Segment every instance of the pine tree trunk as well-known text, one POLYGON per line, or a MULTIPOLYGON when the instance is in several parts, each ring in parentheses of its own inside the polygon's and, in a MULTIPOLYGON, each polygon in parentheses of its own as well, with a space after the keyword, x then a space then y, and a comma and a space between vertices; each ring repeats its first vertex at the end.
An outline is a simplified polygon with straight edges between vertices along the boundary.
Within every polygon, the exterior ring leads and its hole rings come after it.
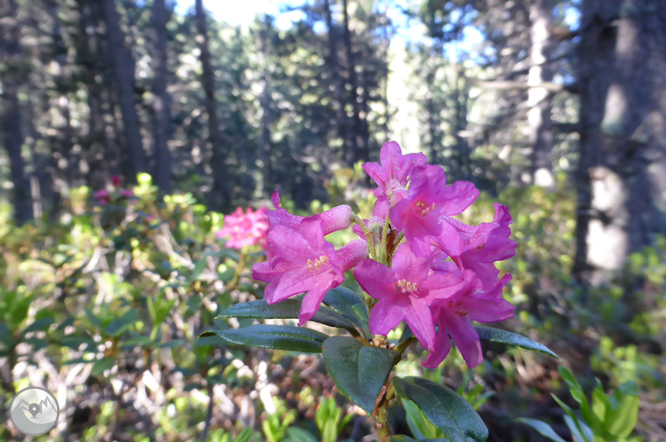
POLYGON ((152 86, 154 97, 153 109, 154 115, 153 127, 154 147, 153 151, 154 157, 154 176, 155 182, 162 190, 169 191, 173 169, 173 162, 168 146, 171 119, 170 110, 170 98, 167 92, 167 32, 166 25, 168 21, 168 12, 164 0, 154 0, 152 14, 153 38, 153 63, 154 77, 152 86))
POLYGON ((21 51, 19 37, 19 26, 17 22, 17 5, 15 0, 9 0, 9 13, 5 18, 0 29, 0 50, 2 50, 5 67, 2 71, 2 123, 4 143, 9 157, 11 178, 13 186, 14 221, 19 225, 33 219, 33 210, 31 198, 31 184, 25 170, 25 161, 22 156, 22 147, 24 140, 22 130, 21 113, 18 95, 21 76, 19 62, 21 51))
POLYGON ((124 139, 123 148, 124 154, 127 158, 125 174, 129 180, 136 180, 136 173, 148 171, 146 155, 143 148, 139 119, 136 107, 136 102, 134 93, 135 83, 135 64, 131 53, 125 44, 125 36, 120 26, 120 19, 114 0, 100 0, 106 28, 107 48, 110 53, 113 72, 118 94, 118 101, 121 108, 124 139))
POLYGON ((581 282, 602 282, 621 268, 628 254, 651 244, 657 234, 666 234, 666 58, 663 51, 666 46, 666 3, 647 0, 634 1, 631 9, 624 8, 621 0, 590 0, 583 3, 581 30, 579 78, 581 91, 580 130, 580 160, 578 174, 578 207, 574 272, 581 282))
POLYGON ((366 139, 363 134, 363 130, 360 112, 360 106, 358 94, 358 80, 356 72, 356 68, 355 57, 352 45, 350 28, 349 23, 348 0, 343 0, 344 30, 344 39, 348 68, 348 79, 350 87, 350 98, 353 110, 353 114, 350 149, 346 153, 345 158, 348 165, 352 165, 357 161, 369 161, 369 153, 366 139))
MULTIPOLYGON (((553 135, 553 127, 551 117, 551 95, 547 89, 534 87, 529 89, 527 102, 528 108, 529 141, 532 148, 532 155, 531 162, 533 183, 546 187, 552 187, 554 183, 552 167, 553 135)), ((553 51, 552 37, 549 30, 553 6, 551 0, 534 0, 529 7, 531 46, 531 65, 528 76, 528 85, 533 85, 552 82, 553 76, 552 70, 548 63, 553 51)))
MULTIPOLYGON (((344 82, 340 74, 340 66, 338 56, 338 31, 334 23, 332 15, 330 0, 324 0, 324 10, 328 33, 329 56, 327 60, 333 86, 333 93, 335 102, 336 118, 336 123, 338 135, 342 142, 345 149, 349 148, 348 141, 347 120, 344 108, 345 107, 344 92, 344 82)), ((346 157, 349 153, 345 151, 343 154, 346 157)))
POLYGON ((206 98, 205 104, 208 117, 209 141, 212 148, 213 186, 209 199, 213 208, 221 209, 228 205, 229 193, 227 183, 226 160, 227 154, 222 141, 217 111, 217 103, 215 97, 215 82, 209 47, 209 38, 207 33, 206 14, 204 10, 202 0, 196 0, 196 24, 198 33, 197 38, 200 49, 200 60, 202 64, 202 81, 206 98))

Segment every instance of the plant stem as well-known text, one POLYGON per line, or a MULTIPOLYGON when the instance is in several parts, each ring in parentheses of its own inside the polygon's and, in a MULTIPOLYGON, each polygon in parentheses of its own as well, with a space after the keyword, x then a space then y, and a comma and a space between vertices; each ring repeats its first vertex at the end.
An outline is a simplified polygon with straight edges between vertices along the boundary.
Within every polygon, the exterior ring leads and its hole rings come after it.
POLYGON ((387 212, 387 214, 384 223, 382 234, 380 249, 380 262, 384 264, 388 264, 389 255, 387 243, 388 234, 389 226, 389 216, 387 212))
POLYGON ((246 252, 242 250, 239 256, 239 261, 235 271, 232 279, 226 289, 229 291, 235 289, 238 284, 239 280, 241 274, 244 269, 246 257, 246 252))
POLYGON ((358 224, 361 229, 366 237, 368 244, 368 251, 371 258, 376 260, 376 254, 375 245, 373 240, 372 235, 365 223, 357 214, 353 213, 352 212, 351 217, 352 222, 358 224))
POLYGON ((214 399, 213 384, 212 380, 209 377, 207 380, 207 387, 209 399, 209 403, 208 405, 207 412, 204 425, 204 429, 201 438, 201 442, 205 442, 209 431, 213 412, 214 399))
POLYGON ((388 408, 390 400, 394 397, 395 393, 392 382, 392 380, 388 386, 384 397, 377 409, 376 426, 379 438, 381 442, 390 442, 390 438, 392 434, 389 422, 388 408))

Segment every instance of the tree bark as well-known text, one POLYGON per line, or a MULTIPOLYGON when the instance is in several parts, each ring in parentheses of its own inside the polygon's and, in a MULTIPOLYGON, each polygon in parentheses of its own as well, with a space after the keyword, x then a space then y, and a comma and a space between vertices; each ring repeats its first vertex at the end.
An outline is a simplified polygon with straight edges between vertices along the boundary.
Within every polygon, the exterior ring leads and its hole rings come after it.
POLYGON ((30 180, 25 170, 25 162, 22 156, 22 147, 24 140, 22 131, 21 112, 18 97, 18 91, 21 83, 20 79, 25 76, 20 74, 19 58, 21 54, 19 25, 17 21, 17 5, 15 0, 9 0, 8 7, 9 11, 0 29, 0 48, 4 54, 5 69, 3 69, 1 78, 2 86, 3 109, 2 122, 4 137, 4 143, 9 157, 11 177, 13 185, 13 198, 15 222, 20 225, 34 218, 31 197, 31 185, 30 180))
POLYGON ((140 129, 140 122, 136 107, 136 102, 134 93, 135 83, 135 64, 131 52, 125 45, 125 36, 120 26, 120 19, 114 0, 100 0, 106 28, 106 36, 108 44, 114 77, 118 93, 118 100, 122 115, 124 139, 125 173, 130 180, 135 181, 137 172, 148 172, 146 155, 144 151, 140 129))
POLYGON ((209 141, 212 148, 213 186, 210 195, 210 204, 218 210, 228 205, 228 199, 229 195, 227 183, 226 159, 227 155, 222 139, 217 112, 217 104, 215 96, 215 82, 209 47, 209 38, 207 33, 206 14, 204 10, 202 0, 196 0, 195 6, 196 10, 197 41, 200 48, 200 60, 202 64, 202 81, 206 98, 205 104, 208 117, 209 141))
POLYGON ((167 31, 166 26, 169 19, 168 12, 164 0, 154 0, 152 14, 153 36, 153 63, 154 77, 152 86, 154 97, 153 109, 154 115, 154 126, 153 130, 154 144, 153 154, 154 158, 154 173, 155 182, 162 190, 169 191, 173 170, 173 162, 168 146, 171 119, 170 108, 170 98, 167 92, 167 62, 168 58, 167 49, 167 31))
POLYGON ((353 113, 350 150, 347 151, 345 157, 348 164, 352 165, 357 161, 369 161, 369 153, 367 141, 363 134, 363 123, 360 114, 361 113, 358 92, 358 80, 356 72, 356 68, 355 57, 352 45, 349 23, 348 0, 343 0, 344 32, 344 39, 348 68, 348 79, 350 87, 350 97, 353 113))
MULTIPOLYGON (((529 88, 527 104, 529 109, 527 115, 528 119, 529 141, 532 148, 531 163, 532 183, 546 187, 553 187, 554 183, 552 162, 553 142, 553 131, 551 115, 551 94, 547 89, 540 87, 529 88)), ((553 6, 551 0, 535 0, 531 3, 529 13, 531 24, 530 34, 531 38, 531 65, 528 76, 528 85, 537 85, 552 82, 553 78, 552 68, 547 62, 551 57, 553 49, 552 37, 549 32, 553 6)))
POLYGON ((272 184, 271 173, 272 164, 271 163, 271 126, 273 121, 272 108, 272 100, 271 85, 272 79, 269 64, 269 38, 268 33, 270 29, 266 23, 264 28, 260 31, 259 40, 260 51, 263 68, 263 89, 261 99, 262 114, 261 121, 262 134, 261 139, 260 157, 263 165, 262 178, 260 185, 261 191, 270 196, 273 190, 272 184))
POLYGON ((583 3, 580 47, 579 80, 581 87, 580 132, 580 161, 578 169, 578 198, 576 240, 577 248, 573 270, 578 280, 586 284, 601 282, 622 268, 628 254, 651 244, 657 234, 666 234, 666 76, 666 58, 663 51, 666 46, 666 3, 640 0, 633 3, 631 10, 624 9, 622 0, 590 0, 583 3))
POLYGON ((328 34, 329 55, 327 60, 333 86, 333 92, 336 108, 336 126, 339 138, 342 140, 344 152, 342 156, 347 156, 348 143, 347 118, 345 113, 344 86, 344 82, 340 74, 340 66, 338 56, 338 31, 334 23, 332 15, 330 0, 324 0, 324 12, 327 26, 328 34))

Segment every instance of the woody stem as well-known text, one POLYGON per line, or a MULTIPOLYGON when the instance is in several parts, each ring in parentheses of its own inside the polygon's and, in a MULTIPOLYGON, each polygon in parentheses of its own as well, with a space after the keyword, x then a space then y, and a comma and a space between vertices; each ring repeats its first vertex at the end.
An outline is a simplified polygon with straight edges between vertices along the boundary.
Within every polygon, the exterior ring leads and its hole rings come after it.
POLYGON ((379 405, 377 410, 376 425, 380 442, 390 442, 390 438, 392 434, 389 422, 388 408, 390 400, 395 396, 395 391, 393 387, 392 380, 387 387, 386 394, 384 398, 379 405))

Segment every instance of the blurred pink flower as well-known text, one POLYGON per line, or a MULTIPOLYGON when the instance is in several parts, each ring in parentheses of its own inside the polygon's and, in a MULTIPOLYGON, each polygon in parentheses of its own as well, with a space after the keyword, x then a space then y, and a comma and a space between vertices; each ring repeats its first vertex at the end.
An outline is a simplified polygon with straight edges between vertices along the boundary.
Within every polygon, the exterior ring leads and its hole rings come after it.
POLYGON ((267 237, 269 250, 273 256, 270 261, 258 263, 253 266, 253 279, 269 283, 265 291, 265 300, 271 305, 293 296, 306 292, 299 315, 299 326, 311 319, 317 312, 327 291, 340 285, 344 280, 344 272, 352 268, 367 255, 367 242, 360 240, 355 240, 336 251, 333 244, 325 241, 322 227, 323 221, 318 218, 310 217, 295 226, 278 225, 270 229, 267 237))
POLYGON ((120 177, 116 175, 112 175, 111 178, 111 182, 114 187, 120 187, 121 183, 121 181, 120 177))
POLYGON ((216 233, 216 238, 229 238, 226 243, 227 247, 239 249, 258 243, 265 247, 265 243, 266 233, 268 229, 268 222, 265 213, 265 208, 260 208, 256 211, 249 207, 245 213, 239 206, 234 213, 224 217, 224 227, 216 233))
POLYGON ((102 189, 95 192, 94 191, 93 197, 97 200, 100 205, 105 205, 110 202, 111 197, 109 193, 109 192, 104 189, 102 189))
POLYGON ((121 189, 120 193, 122 197, 123 197, 127 198, 134 197, 134 194, 133 189, 121 189))

